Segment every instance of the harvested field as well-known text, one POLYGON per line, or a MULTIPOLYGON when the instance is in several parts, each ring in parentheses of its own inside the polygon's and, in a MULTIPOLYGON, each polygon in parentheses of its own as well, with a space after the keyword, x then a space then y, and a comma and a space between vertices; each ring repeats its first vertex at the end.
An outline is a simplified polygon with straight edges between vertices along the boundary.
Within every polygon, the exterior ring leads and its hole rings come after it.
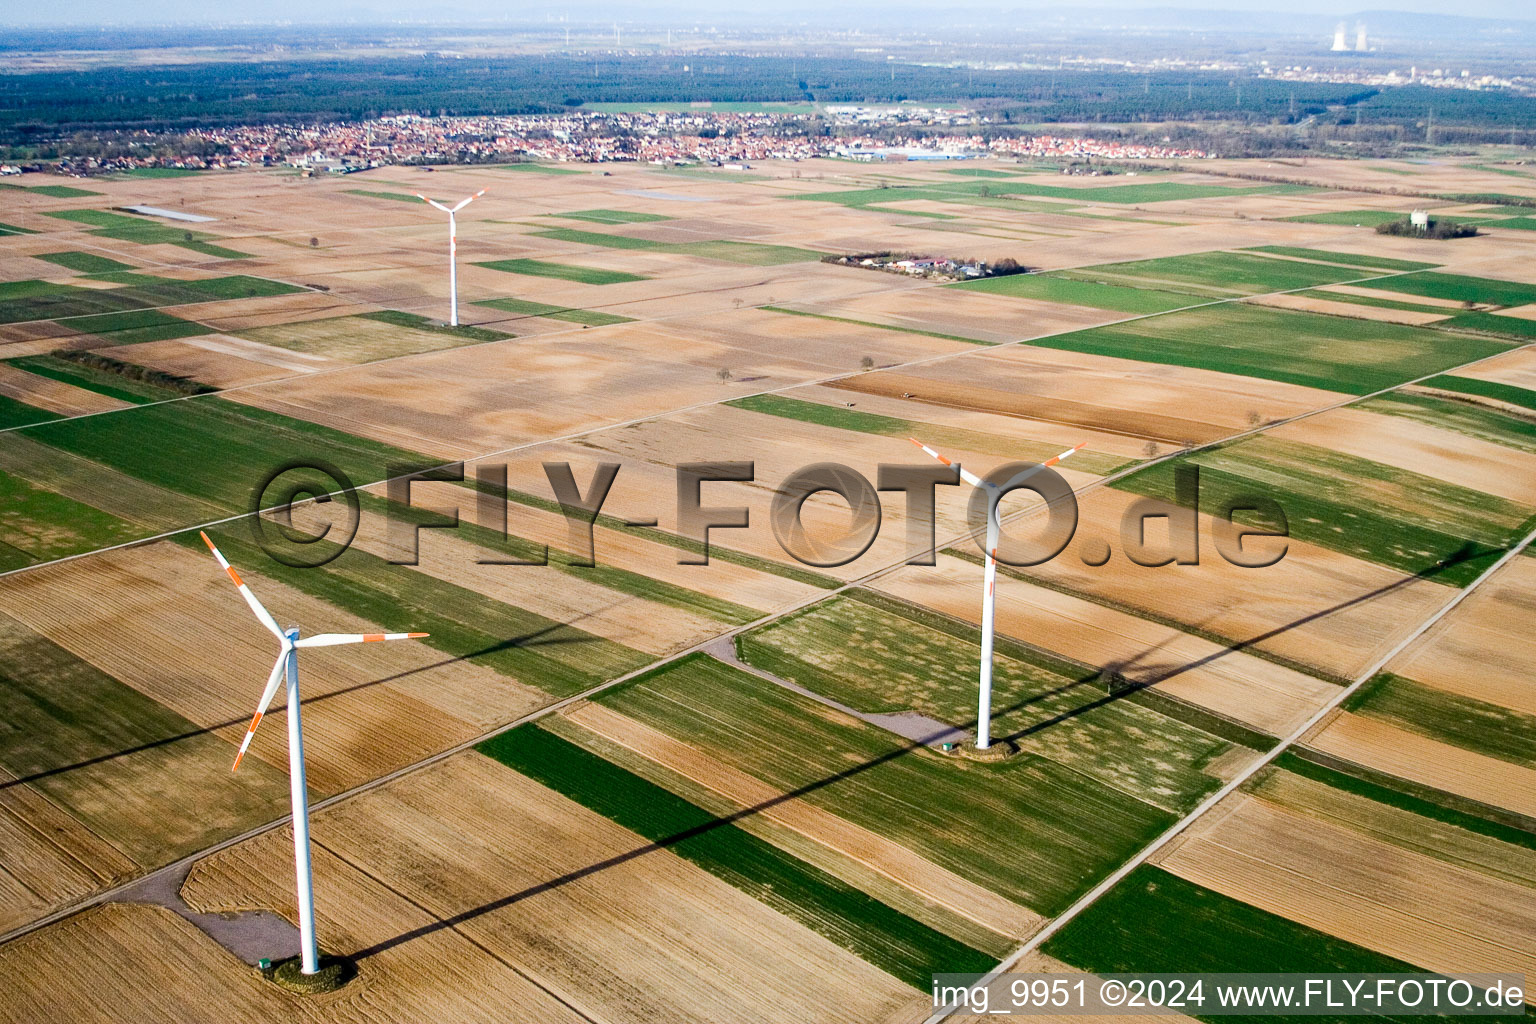
POLYGON ((1342 713, 1305 740, 1308 747, 1387 774, 1488 805, 1503 808, 1536 819, 1536 771, 1424 737, 1392 725, 1357 715, 1342 713))
MULTIPOLYGON (((1134 681, 1155 682, 1157 690, 1274 736, 1287 735, 1337 691, 1333 685, 1242 651, 1236 651, 1166 626, 1016 578, 999 583, 996 612, 998 632, 1089 666, 1113 668, 1134 681)), ((879 590, 969 622, 980 623, 982 566, 944 553, 933 568, 909 566, 872 584, 879 590)))
POLYGON ((1341 707, 1350 712, 1384 722, 1433 739, 1528 768, 1536 768, 1536 716, 1484 701, 1447 692, 1392 673, 1381 673, 1353 694, 1341 707))
MULTIPOLYGON (((189 740, 155 748, 162 755, 195 762, 195 777, 229 778, 228 764, 249 720, 251 702, 272 663, 273 647, 210 558, 191 548, 164 542, 25 574, 0 591, 0 610, 189 721, 189 740)), ((403 643, 308 653, 304 680, 306 745, 310 785, 319 794, 352 786, 506 721, 548 700, 541 692, 480 666, 443 657, 423 644, 403 643)), ((243 560, 252 587, 277 616, 304 622, 310 629, 365 632, 398 624, 367 621, 249 571, 253 562, 243 560)), ((250 753, 276 766, 286 766, 286 740, 280 727, 260 730, 250 753)), ((164 779, 151 790, 177 789, 164 779)), ((152 761, 143 771, 155 777, 152 761)))
POLYGON ((181 376, 222 389, 246 386, 345 365, 331 359, 267 346, 231 335, 211 334, 193 338, 125 346, 113 353, 115 357, 143 366, 181 376))
POLYGON ((617 743, 724 796, 739 805, 851 857, 924 896, 999 933, 1021 939, 1037 928, 1043 919, 1025 907, 1002 898, 880 836, 803 801, 791 799, 749 775, 698 752, 683 742, 598 704, 581 703, 562 714, 586 730, 617 743))
POLYGON ((892 398, 910 394, 918 404, 939 406, 1035 419, 1164 442, 1209 441, 1248 428, 1253 414, 1270 421, 1339 401, 1337 394, 1312 388, 1263 381, 1208 370, 1151 365, 1129 359, 1043 349, 1031 345, 978 354, 960 365, 952 361, 906 371, 878 371, 834 382, 832 386, 892 398))
POLYGON ((1536 659, 1536 639, 1528 625, 1536 608, 1536 560, 1515 558, 1389 666, 1391 671, 1456 694, 1536 715, 1536 693, 1530 685, 1530 666, 1536 659))
POLYGON ((1170 822, 1172 816, 1045 759, 1019 758, 993 767, 954 760, 911 744, 762 679, 710 659, 696 656, 604 695, 598 702, 670 735, 775 788, 885 836, 933 862, 1041 913, 1052 913, 1170 822))
POLYGON ((0 363, 0 395, 61 416, 82 415, 128 407, 130 403, 28 372, 7 363, 0 363))
POLYGON ((240 336, 253 342, 346 363, 360 363, 456 347, 458 343, 451 334, 415 330, 361 316, 351 316, 242 330, 240 336))
POLYGON ((1482 874, 1536 889, 1536 850, 1515 845, 1347 791, 1307 776, 1271 768, 1264 771, 1247 788, 1260 801, 1306 817, 1482 874))
POLYGON ((1449 974, 1508 971, 1526 974, 1536 968, 1536 906, 1527 887, 1380 841, 1350 829, 1298 814, 1250 796, 1239 796, 1213 820, 1202 822, 1158 861, 1163 868, 1188 880, 1301 924, 1431 971, 1449 974))
MULTIPOLYGON (((1120 530, 1134 495, 1106 488, 1079 501, 1080 523, 1073 545, 1051 562, 1023 571, 1030 578, 1139 613, 1264 650, 1340 678, 1352 678, 1451 595, 1446 587, 1292 538, 1281 561, 1259 570, 1235 567, 1213 550, 1214 516, 1200 514, 1201 562, 1197 565, 1139 566, 1123 557, 1120 530), (1106 542, 1113 550, 1112 560, 1096 569, 1083 561, 1101 552, 1106 542)), ((1276 550, 1261 538, 1244 545, 1262 553, 1276 550)))
POLYGON ((1114 315, 1055 302, 995 295, 963 288, 928 288, 919 290, 878 293, 820 304, 795 303, 796 308, 856 320, 891 325, 899 328, 948 334, 996 342, 1004 342, 1078 329, 1119 319, 1114 315))
MULTIPOLYGON (((488 961, 508 964, 542 990, 591 1019, 706 1021, 730 1019, 803 1020, 822 1002, 827 979, 852 1000, 849 1012, 873 1021, 913 1012, 924 996, 664 849, 647 851, 646 840, 483 756, 467 754, 315 816, 320 930, 353 949, 366 969, 378 959, 414 977, 415 964, 441 956, 434 947, 463 935, 484 952, 456 954, 461 970, 480 971, 488 961), (432 919, 457 918, 454 927, 433 926, 432 919), (372 926, 360 935, 359 918, 372 926)), ((187 887, 188 899, 199 907, 287 907, 290 870, 278 832, 244 848, 218 855, 198 866, 187 887)), ((444 985, 435 977, 423 987, 451 1017, 457 1001, 477 998, 475 988, 444 985)))

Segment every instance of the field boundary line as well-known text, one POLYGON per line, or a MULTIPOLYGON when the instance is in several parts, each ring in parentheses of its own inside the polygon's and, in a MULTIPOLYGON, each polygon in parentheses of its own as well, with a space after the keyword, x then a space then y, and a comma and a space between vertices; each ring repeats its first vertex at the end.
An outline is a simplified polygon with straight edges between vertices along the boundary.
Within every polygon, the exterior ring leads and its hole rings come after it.
MULTIPOLYGON (((609 431, 620 430, 640 424, 710 408, 743 399, 778 394, 804 387, 821 386, 836 381, 860 376, 866 371, 854 370, 797 382, 744 394, 694 403, 621 421, 602 424, 557 436, 527 441, 511 446, 432 465, 414 473, 362 483, 355 486, 360 490, 381 485, 461 463, 466 466, 489 459, 508 455, 544 445, 562 444, 609 431)), ((1091 327, 1083 327, 983 346, 975 346, 951 352, 941 353, 879 368, 883 370, 901 370, 968 355, 978 355, 1005 348, 1026 346, 1035 341, 1090 330, 1117 326, 1166 315, 1272 295, 1286 294, 1307 289, 1289 289, 1256 296, 1237 296, 1193 304, 1175 309, 1135 315, 1091 327)), ((1286 424, 1308 416, 1331 411, 1357 401, 1362 401, 1445 374, 1451 373, 1510 352, 1536 344, 1532 341, 1523 344, 1515 343, 1503 351, 1449 367, 1363 395, 1349 395, 1340 402, 1304 411, 1293 416, 1186 449, 1176 450, 1173 454, 1202 450, 1215 444, 1228 443, 1265 429, 1286 424)), ((268 513, 287 506, 274 506, 251 512, 247 511, 218 519, 189 525, 173 530, 1 572, 0 579, 62 563, 141 544, 167 539, 195 529, 207 529, 235 522, 255 514, 268 513)), ((264 385, 258 383, 208 394, 190 395, 128 407, 132 409, 216 397, 231 392, 264 385)), ((67 421, 121 413, 128 410, 116 409, 65 417, 36 424, 0 429, 0 439, 9 431, 67 421)), ((1415 271, 1395 271, 1356 279, 1342 283, 1349 284, 1401 276, 1415 271)), ((299 507, 318 500, 340 497, 344 492, 334 491, 321 496, 314 496, 292 504, 299 507)), ((331 370, 322 370, 311 376, 338 372, 355 367, 339 367, 331 370)), ((577 333, 574 329, 539 336, 550 337, 577 333)), ((1157 463, 1161 458, 1138 463, 1140 469, 1157 463)), ((503 339, 478 344, 482 345, 501 344, 517 339, 503 339)), ((1244 377, 1240 373, 1228 376, 1244 377)))
MULTIPOLYGON (((977 984, 985 984, 1011 969, 1140 866, 1193 825, 1200 818, 1294 745, 1395 658, 1446 617, 1477 588, 1536 541, 1536 530, 1532 530, 1467 586, 1458 590, 1445 603, 1375 661, 1349 685, 1334 695, 1301 725, 1239 774, 1205 799, 1191 811, 1091 889, 984 976, 977 984)), ((938 1011, 926 1019, 925 1024, 939 1024, 961 1008, 955 1007, 938 1011)))
MULTIPOLYGON (((875 569, 830 590, 821 590, 751 621, 724 630, 687 647, 587 689, 521 715, 507 723, 366 782, 310 803, 310 811, 318 811, 351 797, 362 794, 474 748, 484 742, 621 685, 638 676, 662 668, 695 653, 708 653, 708 648, 820 602, 835 597, 901 570, 912 556, 910 552, 900 560, 875 569)), ((166 864, 104 891, 90 895, 77 902, 0 935, 0 946, 41 928, 111 900, 155 876, 185 868, 203 858, 289 823, 291 812, 166 864)), ((1430 374, 1369 395, 1355 396, 1325 408, 1308 411, 1188 449, 1178 449, 1161 456, 1132 465, 1073 489, 1074 498, 1111 484, 1143 469, 1197 451, 1238 440, 1314 415, 1318 415, 1417 383, 1439 374, 1430 374)), ((1408 640, 1417 639, 1489 575, 1536 540, 1534 531, 1497 561, 1485 574, 1458 592, 1441 612, 1416 630, 1408 640)), ((1047 502, 1035 502, 1000 519, 1010 524, 1047 510, 1047 502)), ((934 551, 961 544, 971 535, 968 530, 941 542, 935 537, 934 551)), ((1336 696, 1336 702, 1344 699, 1364 682, 1363 678, 1336 696)), ((1382 665, 1407 644, 1406 640, 1381 660, 1382 665)), ((1470 366, 1505 353, 1496 353, 1461 365, 1470 366)), ((1032 946, 1009 957, 1011 963, 1027 953, 1032 946)), ((1273 749, 1276 753, 1294 742, 1287 739, 1273 749)), ((144 540, 116 546, 120 548, 150 542, 144 540)), ((187 531, 183 530, 154 539, 161 539, 187 531)), ((1236 786, 1223 788, 1217 794, 1223 794, 1236 786)), ((1054 930, 1049 923, 1042 935, 1054 930)), ((87 557, 83 554, 59 561, 87 557)), ((1315 724, 1310 718, 1304 729, 1315 724)), ((1273 758, 1265 757, 1259 767, 1273 758)))

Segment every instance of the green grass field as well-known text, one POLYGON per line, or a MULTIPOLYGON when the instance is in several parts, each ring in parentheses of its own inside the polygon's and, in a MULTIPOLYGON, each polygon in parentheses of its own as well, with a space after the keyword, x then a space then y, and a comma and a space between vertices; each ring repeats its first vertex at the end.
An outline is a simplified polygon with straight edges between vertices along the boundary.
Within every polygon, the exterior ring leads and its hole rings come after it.
POLYGON ((509 297, 475 302, 477 306, 499 310, 522 316, 534 316, 591 326, 602 326, 630 322, 633 318, 599 311, 565 307, 509 297))
POLYGON ((113 177, 145 178, 150 179, 188 177, 202 175, 204 171, 192 168, 156 167, 142 167, 123 170, 114 173, 113 177))
POLYGON ((1378 210, 1355 210, 1353 211, 1334 211, 1280 218, 1283 221, 1350 226, 1374 227, 1380 224, 1401 220, 1407 216, 1406 212, 1378 210))
POLYGON ((155 309, 135 309, 119 312, 73 317, 63 321, 64 325, 80 334, 101 336, 95 348, 197 336, 211 333, 212 329, 199 323, 173 316, 155 309))
POLYGON ((1451 430, 1507 447, 1536 454, 1536 420, 1509 414, 1501 410, 1465 401, 1424 394, 1397 392, 1367 401, 1358 407, 1369 411, 1401 416, 1438 428, 1451 430))
POLYGON ((36 486, 21 477, 0 471, 0 571, 14 569, 133 539, 140 531, 137 527, 90 506, 36 486))
POLYGON ((858 208, 877 203, 903 202, 918 199, 959 202, 1017 195, 1072 201, 1080 205, 1098 204, 1135 205, 1168 201, 1267 194, 1299 194, 1316 190, 1306 186, 1284 185, 1263 185, 1248 187, 1234 187, 1161 181, 1069 187, 1037 184, 1020 180, 987 182, 938 182, 923 185, 835 191, 794 195, 791 199, 826 202, 858 208))
POLYGON ((524 258, 475 263, 478 266, 509 273, 558 279, 596 285, 630 282, 648 279, 645 275, 524 258))
MULTIPOLYGON (((1044 943, 1042 951, 1075 967, 1098 974, 1140 972, 1279 972, 1315 975, 1333 972, 1419 973, 1421 969, 1268 912, 1187 881, 1157 867, 1143 864, 1044 943)), ((1346 1016, 1228 1016, 1219 1020, 1241 1022, 1308 1020, 1325 1024, 1345 1024, 1358 1018, 1346 1016)))
POLYGON ((16 358, 5 361, 10 365, 30 373, 134 404, 144 404, 180 397, 181 392, 144 381, 135 380, 94 367, 84 365, 49 355, 16 358))
MULTIPOLYGON (((899 613, 900 603, 874 603, 837 596, 739 637, 741 655, 749 663, 865 713, 896 713, 911 710, 960 727, 974 722, 979 630, 962 629, 956 636, 899 613)), ((1093 673, 1063 674, 1050 665, 1001 654, 994 657, 994 735, 1015 741, 1024 752, 1057 762, 1138 800, 1172 811, 1186 810, 1220 783, 1201 769, 1212 759, 1230 749, 1229 743, 1129 701, 1109 699, 1093 673)))
POLYGON ((360 189, 347 189, 343 191, 347 194, 360 196, 366 198, 395 201, 416 204, 421 204, 422 200, 414 195, 389 191, 376 191, 360 189))
POLYGON ((1173 257, 1101 265, 1060 272, 1062 276, 1076 280, 1139 288, 1146 287, 1212 298, 1270 293, 1343 282, 1371 276, 1370 270, 1278 259, 1248 253, 1230 252, 1207 252, 1173 257))
POLYGON ((105 464, 132 476, 168 489, 204 499, 231 512, 246 512, 251 499, 251 488, 269 472, 293 460, 311 462, 318 460, 335 464, 357 484, 384 479, 388 465, 433 465, 435 460, 301 420, 219 398, 205 397, 192 400, 123 410, 107 415, 51 422, 21 429, 32 439, 105 464))
POLYGON ((487 342, 515 338, 514 334, 489 328, 463 325, 455 327, 422 315, 395 310, 382 310, 357 315, 363 318, 421 331, 441 333, 475 342, 487 342))
POLYGON ((1519 339, 1536 339, 1536 320, 1513 316, 1507 316, 1484 312, 1460 314, 1434 325, 1437 328, 1459 329, 1499 335, 1519 339))
POLYGON ((291 294, 304 290, 286 284, 252 276, 234 275, 200 280, 182 281, 130 271, 91 273, 91 278, 120 286, 112 289, 89 289, 38 280, 11 282, 0 288, 0 322, 6 323, 48 319, 72 318, 218 300, 291 294))
POLYGON ((476 749, 700 867, 917 989, 925 989, 936 971, 987 971, 995 959, 915 920, 829 874, 623 768, 535 726, 524 726, 483 743, 476 749))
POLYGON ((1536 716, 1424 685, 1407 678, 1389 673, 1382 673, 1350 696, 1344 705, 1346 710, 1385 722, 1438 741, 1526 767, 1536 766, 1536 716))
POLYGON ((1536 302, 1536 285, 1436 272, 1424 271, 1373 281, 1367 286, 1372 289, 1445 300, 1504 306, 1516 306, 1536 302))
POLYGON ((746 265, 767 266, 819 260, 823 254, 816 251, 788 246, 721 240, 679 243, 658 241, 615 234, 567 228, 555 228, 531 232, 537 236, 568 242, 609 248, 643 250, 688 255, 746 265))
POLYGON ((1452 375, 1439 375, 1423 382, 1425 386, 1476 396, 1490 398, 1536 411, 1536 390, 1475 378, 1452 375))
POLYGON ((248 254, 225 248, 209 241, 219 237, 207 233, 169 225, 140 217, 93 209, 78 209, 58 211, 44 211, 46 215, 92 226, 91 234, 139 244, 171 244, 214 257, 231 259, 250 258, 248 254))
POLYGON ((666 221, 674 218, 657 214, 601 208, 544 215, 562 219, 572 219, 602 224, 612 225, 666 221))
POLYGON ((54 198, 72 198, 93 196, 103 194, 99 192, 65 185, 47 185, 27 186, 17 185, 6 182, 0 184, 4 189, 17 190, 54 198))
POLYGON ((1262 378, 1344 393, 1365 394, 1505 350, 1509 345, 1496 340, 1453 335, 1435 330, 1236 303, 1225 303, 1136 321, 1034 339, 1028 344, 1156 363, 1174 364, 1262 378))
POLYGON ((95 254, 81 251, 65 251, 61 252, 34 255, 33 258, 50 262, 82 274, 94 274, 131 271, 137 269, 129 264, 95 254))
MULTIPOLYGON (((241 522, 207 531, 233 563, 259 572, 385 628, 402 623, 431 635, 422 642, 454 658, 481 664, 557 698, 567 696, 647 664, 652 656, 459 586, 407 566, 395 564, 354 546, 319 569, 289 568, 266 555, 252 541, 248 524, 241 522)), ((179 535, 176 540, 196 550, 203 550, 196 532, 179 535)), ((327 541, 319 541, 313 547, 335 548, 327 541)))
POLYGON ((599 702, 687 742, 712 757, 907 846, 936 863, 1046 914, 1056 913, 1174 820, 1170 813, 1137 800, 1049 759, 1024 754, 999 764, 978 764, 915 748, 889 732, 841 716, 810 699, 712 659, 695 654, 598 697, 599 702))
MULTIPOLYGON (((1466 586, 1529 528, 1535 509, 1409 471, 1317 447, 1260 436, 1165 462, 1115 482, 1115 488, 1172 501, 1174 469, 1180 463, 1199 465, 1202 509, 1218 516, 1227 503, 1256 495, 1272 497, 1285 512, 1291 537, 1408 573, 1417 574, 1454 586, 1466 586)), ((1253 513, 1237 513, 1238 521, 1268 525, 1253 513)))
POLYGON ((804 317, 809 317, 874 329, 894 331, 974 344, 988 345, 996 343, 990 341, 896 325, 886 324, 770 305, 758 307, 764 311, 804 317))
POLYGON ((11 235, 21 235, 37 233, 36 231, 18 227, 8 224, 0 223, 0 237, 11 235))
POLYGON ((43 409, 34 407, 8 396, 0 395, 0 430, 37 423, 59 418, 59 414, 43 409))
POLYGON ((1017 177, 1016 173, 980 168, 944 168, 944 173, 959 176, 975 178, 986 178, 1007 179, 1017 177))
POLYGON ((497 170, 555 175, 566 175, 585 173, 578 169, 556 165, 531 162, 524 162, 502 165, 495 165, 497 170))
MULTIPOLYGON (((940 448, 963 449, 993 453, 1018 461, 1042 462, 1060 453, 1060 447, 1050 443, 1007 438, 980 432, 876 414, 773 394, 746 397, 724 403, 735 408, 846 430, 852 430, 902 439, 917 437, 940 448)), ((1124 465, 1125 460, 1084 450, 1073 457, 1072 466, 1086 472, 1105 475, 1124 465)))
POLYGON ((155 867, 277 817, 288 801, 286 774, 252 757, 238 774, 208 769, 230 761, 230 744, 8 617, 0 616, 0 718, 8 726, 0 732, 0 767, 77 818, 101 839, 116 846, 142 868, 155 867), (197 814, 185 813, 189 803, 200 808, 197 814))
POLYGON ((1405 271, 1432 269, 1437 264, 1350 253, 1280 245, 1266 245, 1248 248, 1242 251, 1263 253, 1336 263, 1382 270, 1405 271))
POLYGON ((1052 274, 1019 274, 960 283, 952 286, 959 289, 1103 309, 1134 314, 1158 313, 1196 304, 1202 300, 1187 294, 1083 280, 1052 274))

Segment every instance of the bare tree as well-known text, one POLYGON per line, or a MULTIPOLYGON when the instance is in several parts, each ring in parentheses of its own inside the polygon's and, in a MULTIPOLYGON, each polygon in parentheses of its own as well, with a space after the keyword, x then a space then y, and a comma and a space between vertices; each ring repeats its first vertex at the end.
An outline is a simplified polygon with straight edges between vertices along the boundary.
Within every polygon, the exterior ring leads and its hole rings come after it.
POLYGON ((1250 410, 1246 416, 1247 423, 1251 427, 1258 427, 1262 421, 1260 413, 1255 410, 1250 410))
POLYGON ((1143 451, 1146 458, 1153 458, 1157 456, 1159 448, 1156 442, 1152 441, 1148 441, 1144 447, 1143 451))
POLYGON ((871 370, 875 364, 873 358, 866 355, 860 359, 860 369, 866 371, 871 370))
POLYGON ((721 367, 717 372, 716 376, 722 383, 730 381, 733 377, 732 371, 727 367, 721 367))
POLYGON ((311 237, 309 241, 310 247, 314 248, 318 248, 320 243, 318 237, 311 237))

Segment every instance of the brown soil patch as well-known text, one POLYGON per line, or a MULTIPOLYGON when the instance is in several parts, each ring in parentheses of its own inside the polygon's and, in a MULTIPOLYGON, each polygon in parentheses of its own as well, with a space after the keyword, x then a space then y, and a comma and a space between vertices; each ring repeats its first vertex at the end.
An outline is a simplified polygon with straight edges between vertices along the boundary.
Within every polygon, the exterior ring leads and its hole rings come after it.
POLYGON ((1390 671, 1454 693, 1536 715, 1536 689, 1531 686, 1530 666, 1536 661, 1536 637, 1529 626, 1536 616, 1536 558, 1514 558, 1389 666, 1390 671))
POLYGON ((743 808, 760 808, 755 812, 856 860, 946 908, 1005 935, 1022 939, 1036 930, 1045 920, 1032 910, 997 895, 929 861, 913 851, 831 813, 786 795, 754 778, 698 751, 685 743, 601 705, 585 703, 565 711, 565 716, 588 730, 617 743, 724 796, 743 808))
POLYGON ((1536 771, 1434 740, 1366 717, 1343 713, 1305 742, 1314 749, 1414 782, 1536 818, 1536 771))
POLYGON ((1528 888, 1381 842, 1354 831, 1295 814, 1243 795, 1229 814, 1189 836, 1162 859, 1162 866, 1182 877, 1287 918, 1438 973, 1505 972, 1531 973, 1536 967, 1536 907, 1528 888))
MULTIPOLYGON (((1002 579, 997 590, 997 627, 999 632, 1090 666, 1113 666, 1135 681, 1156 681, 1158 690, 1278 737, 1288 735, 1338 691, 1335 686, 1246 653, 1234 651, 1156 623, 1016 579, 1002 579)), ((979 625, 983 567, 943 554, 935 567, 908 566, 873 583, 874 588, 979 625)))
POLYGON ((1267 436, 1310 444, 1396 467, 1530 506, 1536 506, 1536 455, 1408 419, 1355 408, 1340 408, 1274 429, 1267 436))
MULTIPOLYGON (((129 403, 28 372, 0 362, 0 394, 32 406, 65 416, 70 416, 109 411, 129 407, 129 403)), ((7 359, 21 354, 11 352, 8 346, 4 351, 7 359)))
MULTIPOLYGON (((465 936, 479 947, 478 955, 460 947, 459 971, 479 970, 487 960, 503 963, 591 1020, 753 1020, 799 1022, 817 1016, 829 985, 848 1001, 839 1010, 854 1019, 877 1021, 916 1014, 924 996, 665 850, 650 850, 646 840, 478 754, 465 754, 328 809, 315 817, 319 933, 345 950, 379 949, 414 977, 426 972, 441 1006, 476 996, 420 968, 434 943, 465 936), (457 919, 453 929, 430 927, 433 920, 457 919), (354 921, 361 917, 370 925, 365 935, 354 921)), ((292 852, 276 833, 209 858, 195 868, 186 888, 189 901, 204 909, 264 906, 284 912, 291 902, 292 852)), ((365 972, 376 958, 361 960, 365 972)))

